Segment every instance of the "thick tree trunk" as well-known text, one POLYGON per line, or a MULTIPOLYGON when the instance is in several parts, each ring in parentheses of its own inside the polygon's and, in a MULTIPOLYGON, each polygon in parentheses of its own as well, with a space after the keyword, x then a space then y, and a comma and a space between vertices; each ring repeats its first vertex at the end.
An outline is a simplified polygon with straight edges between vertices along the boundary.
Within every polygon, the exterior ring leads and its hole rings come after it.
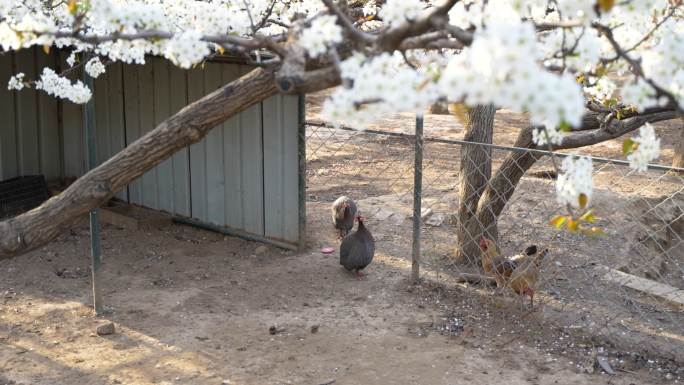
POLYGON ((0 223, 0 259, 8 258, 42 246, 74 223, 79 216, 104 203, 116 192, 185 146, 199 141, 213 128, 230 117, 267 98, 277 92, 272 71, 256 69, 195 102, 187 106, 101 165, 80 178, 62 193, 52 198, 39 207, 19 216, 0 223))
POLYGON ((672 167, 684 168, 684 117, 680 117, 681 126, 678 129, 679 134, 678 135, 678 140, 675 146, 674 155, 672 163, 672 167))
MULTIPOLYGON (((478 205, 476 223, 480 225, 483 233, 497 233, 497 220, 525 173, 544 155, 523 151, 514 151, 509 154, 485 188, 478 205)), ((647 122, 651 123, 673 119, 675 115, 675 111, 657 111, 646 115, 630 118, 620 121, 614 120, 608 127, 600 128, 601 118, 592 113, 585 115, 582 126, 572 133, 566 136, 560 146, 556 146, 557 149, 567 149, 587 146, 602 142, 619 137, 635 130, 647 122)), ((535 127, 528 126, 521 130, 514 146, 521 148, 536 148, 532 140, 532 132, 535 127)))
MULTIPOLYGON (((479 202, 477 210, 477 221, 482 227, 483 233, 497 233, 497 221, 506 204, 515 191, 520 180, 527 170, 532 167, 541 156, 533 153, 522 151, 516 151, 509 154, 499 168, 494 176, 488 184, 479 202)), ((514 146, 524 148, 533 148, 532 135, 533 127, 525 127, 519 134, 514 146)))
MULTIPOLYGON (((458 247, 456 254, 457 260, 474 264, 479 261, 480 252, 478 244, 480 238, 483 233, 476 216, 478 203, 491 175, 491 147, 474 144, 465 144, 461 149, 460 177, 458 221, 457 231, 458 247)), ((484 106, 477 106, 468 110, 466 116, 464 140, 479 143, 492 143, 494 118, 496 110, 492 104, 484 106)), ((496 231, 485 233, 495 239, 496 231)))

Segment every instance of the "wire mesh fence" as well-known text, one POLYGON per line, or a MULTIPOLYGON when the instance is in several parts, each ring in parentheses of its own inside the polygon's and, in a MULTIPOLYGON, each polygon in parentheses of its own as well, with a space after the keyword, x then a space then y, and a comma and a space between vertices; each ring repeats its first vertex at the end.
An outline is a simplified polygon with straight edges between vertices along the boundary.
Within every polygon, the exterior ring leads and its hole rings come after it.
MULTIPOLYGON (((593 225, 606 234, 595 237, 556 228, 548 223, 553 216, 567 212, 555 199, 555 171, 549 154, 536 153, 538 160, 523 165, 517 161, 526 150, 510 147, 484 145, 449 139, 427 137, 423 146, 420 230, 421 269, 423 276, 444 277, 488 298, 511 298, 502 313, 520 305, 524 311, 538 312, 564 330, 612 338, 613 343, 626 342, 625 346, 640 346, 645 349, 680 358, 684 342, 684 178, 681 173, 662 167, 639 173, 633 171, 621 160, 594 158, 594 191, 592 202, 597 219, 593 225), (483 270, 481 258, 485 253, 478 246, 477 255, 466 255, 462 246, 467 240, 480 245, 482 231, 464 230, 469 206, 472 212, 502 197, 507 198, 495 223, 484 223, 474 214, 475 229, 490 226, 498 250, 494 256, 504 269, 503 288, 497 288, 492 279, 494 275, 483 270), (521 302, 514 290, 529 292, 516 287, 522 266, 530 267, 524 252, 529 245, 536 245, 538 253, 548 248, 536 274, 527 285, 535 289, 535 308, 521 302), (481 152, 491 164, 491 176, 484 185, 468 186, 461 171, 478 167, 462 163, 463 150, 469 146, 481 152), (514 177, 499 178, 505 184, 494 186, 502 163, 525 172, 519 181, 514 177), (502 191, 514 191, 508 198, 502 191)), ((334 127, 320 123, 311 123, 306 126, 307 203, 310 212, 329 212, 330 205, 340 194, 354 198, 373 232, 378 252, 410 260, 413 221, 420 219, 413 215, 415 138, 412 134, 334 127)))
POLYGON ((39 174, 34 176, 26 176, 13 178, 0 182, 0 220, 12 217, 21 213, 29 210, 38 206, 49 197, 48 188, 45 178, 39 174))

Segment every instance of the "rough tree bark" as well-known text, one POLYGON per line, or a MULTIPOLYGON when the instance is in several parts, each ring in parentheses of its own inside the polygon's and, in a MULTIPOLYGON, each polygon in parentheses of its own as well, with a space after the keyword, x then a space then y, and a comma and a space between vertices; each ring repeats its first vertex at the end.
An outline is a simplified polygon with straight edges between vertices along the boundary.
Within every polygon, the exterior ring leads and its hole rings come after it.
MULTIPOLYGON (((456 255, 457 261, 466 261, 473 264, 479 261, 480 253, 478 243, 481 235, 485 234, 493 239, 497 238, 496 229, 483 233, 482 228, 477 222, 477 211, 478 203, 487 183, 491 176, 491 147, 472 144, 462 146, 461 153, 459 189, 460 200, 459 204, 457 234, 458 244, 456 255)), ((496 110, 493 105, 481 105, 468 110, 466 115, 464 140, 479 143, 492 143, 494 118, 496 110)))
MULTIPOLYGON (((484 192, 480 198, 477 209, 477 223, 482 226, 481 231, 485 233, 495 231, 498 218, 526 171, 534 165, 537 160, 541 159, 544 155, 521 151, 513 151, 507 157, 487 185, 484 192)), ((605 127, 601 127, 602 116, 592 113, 585 115, 582 126, 566 136, 561 145, 553 147, 558 150, 584 147, 620 137, 637 129, 647 122, 653 123, 673 119, 677 116, 674 111, 655 111, 647 114, 618 121, 614 120, 605 127)), ((521 130, 515 143, 516 147, 547 150, 547 147, 537 147, 532 140, 532 131, 536 128, 529 126, 521 130)))
POLYGON ((680 120, 681 124, 678 130, 679 134, 678 135, 677 142, 675 145, 674 155, 672 163, 672 167, 684 168, 684 117, 681 117, 680 120))
MULTIPOLYGON (((196 101, 161 123, 154 129, 99 166, 80 178, 62 193, 50 199, 37 208, 16 217, 0 222, 0 259, 12 257, 40 247, 74 224, 81 215, 106 202, 114 193, 186 146, 199 141, 213 128, 239 112, 277 93, 277 78, 275 70, 258 68, 196 101)), ((336 71, 317 70, 307 79, 297 79, 298 83, 292 86, 290 92, 304 92, 330 87, 340 82, 336 71)), ((286 71, 277 75, 286 78, 290 75, 286 71)))

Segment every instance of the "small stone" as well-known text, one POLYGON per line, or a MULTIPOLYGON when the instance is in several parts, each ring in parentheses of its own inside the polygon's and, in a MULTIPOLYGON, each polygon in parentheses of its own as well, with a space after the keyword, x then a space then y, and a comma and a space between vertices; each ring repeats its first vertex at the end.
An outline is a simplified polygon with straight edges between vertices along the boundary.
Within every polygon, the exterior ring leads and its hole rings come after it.
POLYGON ((668 373, 665 375, 665 379, 668 380, 672 380, 674 379, 674 375, 672 373, 668 373))
POLYGON ((259 245, 261 246, 256 247, 254 251, 256 255, 261 255, 265 254, 268 250, 268 247, 264 245, 259 245))
POLYGON ((227 379, 223 380, 221 384, 223 385, 227 385, 231 384, 231 381, 227 379))
POLYGON ((104 335, 110 335, 115 333, 115 327, 114 323, 110 322, 103 324, 97 326, 96 331, 97 335, 103 336, 104 335))
POLYGON ((435 213, 431 215, 424 221, 428 225, 435 227, 439 227, 444 222, 445 216, 444 214, 440 213, 435 213))
POLYGON ((319 325, 315 324, 317 325, 312 325, 311 328, 311 333, 314 334, 318 332, 319 330, 319 325))

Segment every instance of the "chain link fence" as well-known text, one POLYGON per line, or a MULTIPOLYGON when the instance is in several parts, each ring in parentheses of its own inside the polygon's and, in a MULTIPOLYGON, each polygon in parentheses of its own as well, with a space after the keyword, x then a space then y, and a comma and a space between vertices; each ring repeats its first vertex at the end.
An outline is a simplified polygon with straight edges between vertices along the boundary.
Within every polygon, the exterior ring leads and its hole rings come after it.
MULTIPOLYGON (((593 224, 606 234, 594 237, 555 228, 549 222, 556 214, 568 214, 555 198, 555 171, 550 154, 541 152, 538 159, 524 174, 518 183, 508 181, 515 191, 508 200, 497 221, 499 254, 507 259, 518 255, 530 244, 549 251, 541 265, 536 285, 534 310, 527 305, 522 310, 537 312, 561 330, 606 338, 614 345, 628 349, 636 346, 681 361, 684 349, 684 179, 680 170, 657 167, 641 173, 634 172, 621 160, 594 158, 594 192, 592 202, 597 219, 593 224)), ((354 198, 374 235, 378 252, 410 262, 412 253, 413 216, 415 138, 413 134, 335 127, 319 122, 308 122, 306 129, 307 201, 310 222, 325 224, 329 219, 330 204, 341 194, 354 198), (322 218, 311 218, 312 213, 326 213, 322 218)), ((521 300, 510 290, 483 283, 490 281, 480 265, 459 259, 459 204, 462 200, 459 173, 464 146, 479 146, 490 162, 493 175, 506 160, 523 170, 528 167, 511 161, 524 150, 511 147, 475 144, 453 139, 426 137, 422 149, 422 189, 415 194, 421 196, 420 246, 421 276, 450 282, 497 303, 502 298, 510 298, 508 305, 491 307, 497 312, 519 311, 521 300)), ((554 157, 568 156, 557 152, 554 157)))

